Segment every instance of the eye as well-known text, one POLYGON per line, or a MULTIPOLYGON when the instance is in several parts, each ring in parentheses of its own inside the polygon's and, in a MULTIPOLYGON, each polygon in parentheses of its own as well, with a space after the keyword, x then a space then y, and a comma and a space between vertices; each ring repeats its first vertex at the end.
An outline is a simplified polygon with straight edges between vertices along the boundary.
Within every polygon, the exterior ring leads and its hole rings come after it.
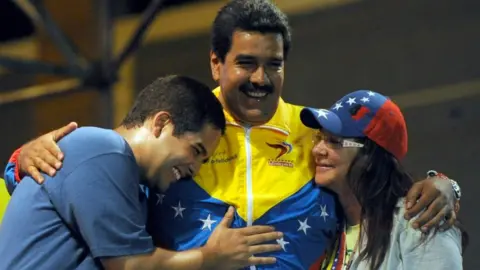
POLYGON ((199 153, 201 153, 199 149, 195 147, 192 147, 192 151, 195 157, 199 155, 201 154, 199 153))
POLYGON ((273 69, 278 69, 282 68, 283 64, 283 62, 279 61, 274 61, 269 63, 269 67, 273 69))

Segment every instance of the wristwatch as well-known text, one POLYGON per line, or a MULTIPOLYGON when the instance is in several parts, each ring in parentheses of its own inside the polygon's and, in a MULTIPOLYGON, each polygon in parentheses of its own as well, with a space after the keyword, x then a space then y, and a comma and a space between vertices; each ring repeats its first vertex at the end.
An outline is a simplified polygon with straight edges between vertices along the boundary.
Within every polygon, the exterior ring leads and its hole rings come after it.
POLYGON ((436 172, 438 171, 433 170, 429 170, 427 173, 427 176, 430 177, 439 177, 444 178, 449 180, 452 186, 452 188, 454 195, 457 200, 460 200, 461 196, 461 189, 459 184, 454 180, 449 178, 443 174, 436 172))

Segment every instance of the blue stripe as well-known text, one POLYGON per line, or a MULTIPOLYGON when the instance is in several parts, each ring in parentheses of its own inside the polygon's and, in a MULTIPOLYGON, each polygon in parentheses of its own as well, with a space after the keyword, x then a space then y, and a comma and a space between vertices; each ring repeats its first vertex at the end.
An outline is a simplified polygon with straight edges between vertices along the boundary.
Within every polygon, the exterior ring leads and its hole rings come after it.
POLYGON ((7 189, 11 196, 18 183, 15 179, 15 165, 13 162, 9 162, 6 167, 4 173, 4 178, 7 188, 7 189))
MULTIPOLYGON (((272 266, 257 266, 257 269, 308 269, 325 251, 327 246, 331 243, 337 224, 337 216, 335 212, 335 199, 333 195, 315 186, 313 182, 309 182, 300 190, 271 209, 259 219, 255 221, 253 225, 272 225, 278 230, 284 232, 284 239, 287 243, 284 250, 267 255, 274 255, 277 259, 277 263, 272 266), (311 227, 306 230, 306 234, 299 229, 300 221, 305 222, 311 227), (322 215, 322 206, 325 210, 326 215, 322 215)), ((172 186, 165 195, 162 204, 158 199, 161 194, 152 192, 149 201, 151 214, 149 224, 149 229, 155 240, 163 246, 175 250, 184 250, 199 247, 205 244, 211 232, 208 228, 202 230, 203 222, 199 219, 206 219, 210 214, 210 219, 217 221, 211 226, 213 230, 223 217, 228 208, 227 204, 212 197, 193 181, 182 181, 172 186), (181 207, 186 209, 182 211, 183 218, 179 216, 175 217, 175 210, 171 207, 178 207, 179 201, 181 207)), ((232 226, 236 228, 246 226, 246 222, 236 214, 232 226)))

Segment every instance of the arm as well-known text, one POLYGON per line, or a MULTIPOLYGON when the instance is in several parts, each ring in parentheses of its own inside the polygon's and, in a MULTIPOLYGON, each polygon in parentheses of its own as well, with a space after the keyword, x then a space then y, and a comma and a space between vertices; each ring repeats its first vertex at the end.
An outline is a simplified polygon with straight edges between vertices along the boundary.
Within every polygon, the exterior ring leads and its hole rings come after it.
POLYGON ((11 194, 24 175, 29 175, 40 184, 45 180, 39 171, 43 172, 51 176, 55 175, 57 169, 61 167, 63 158, 63 154, 58 146, 56 142, 73 131, 77 128, 77 123, 73 122, 56 130, 50 132, 32 141, 27 143, 13 153, 9 160, 4 172, 5 181, 9 192, 11 194))
POLYGON ((420 213, 421 214, 412 225, 415 229, 420 228, 425 232, 432 228, 439 227, 446 229, 450 228, 456 221, 456 213, 458 213, 460 196, 458 184, 444 175, 430 170, 426 179, 415 183, 408 193, 405 200, 406 206, 405 219, 409 220, 420 213))
POLYGON ((410 269, 424 269, 447 270, 463 270, 462 257, 461 238, 459 230, 457 228, 453 228, 444 232, 437 231, 436 232, 432 230, 427 236, 421 232, 407 225, 405 229, 400 235, 399 241, 400 239, 401 256, 403 261, 403 265, 410 269))
POLYGON ((4 178, 7 189, 10 194, 11 195, 16 187, 20 180, 18 169, 17 160, 18 160, 18 156, 21 150, 21 148, 19 148, 13 153, 8 162, 4 172, 4 178))
POLYGON ((238 269, 251 264, 274 263, 274 258, 251 257, 255 254, 279 249, 279 245, 258 245, 259 243, 276 239, 282 237, 271 228, 266 226, 245 228, 235 230, 228 228, 233 218, 233 209, 229 210, 225 218, 220 222, 206 246, 201 248, 180 252, 170 251, 154 247, 151 237, 146 230, 146 218, 142 207, 147 207, 139 199, 140 188, 138 182, 138 172, 136 163, 133 157, 120 154, 108 154, 91 159, 80 166, 65 179, 52 179, 43 185, 60 185, 54 189, 60 193, 55 198, 61 198, 62 202, 57 204, 64 205, 61 212, 72 216, 66 220, 74 220, 79 233, 95 258, 99 258, 106 269, 211 269, 216 267, 238 269))

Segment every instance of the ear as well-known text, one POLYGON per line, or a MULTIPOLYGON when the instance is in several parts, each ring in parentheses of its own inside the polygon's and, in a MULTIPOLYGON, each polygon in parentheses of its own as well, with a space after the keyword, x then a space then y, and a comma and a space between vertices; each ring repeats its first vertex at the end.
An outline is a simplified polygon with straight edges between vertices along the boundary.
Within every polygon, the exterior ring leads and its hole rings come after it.
POLYGON ((162 131, 167 125, 172 123, 171 121, 171 117, 169 113, 164 111, 160 111, 162 112, 158 112, 153 118, 152 124, 152 131, 155 137, 158 138, 160 135, 162 131))
POLYGON ((210 62, 212 77, 215 82, 218 82, 220 78, 220 73, 221 61, 219 57, 211 50, 210 53, 210 62))

